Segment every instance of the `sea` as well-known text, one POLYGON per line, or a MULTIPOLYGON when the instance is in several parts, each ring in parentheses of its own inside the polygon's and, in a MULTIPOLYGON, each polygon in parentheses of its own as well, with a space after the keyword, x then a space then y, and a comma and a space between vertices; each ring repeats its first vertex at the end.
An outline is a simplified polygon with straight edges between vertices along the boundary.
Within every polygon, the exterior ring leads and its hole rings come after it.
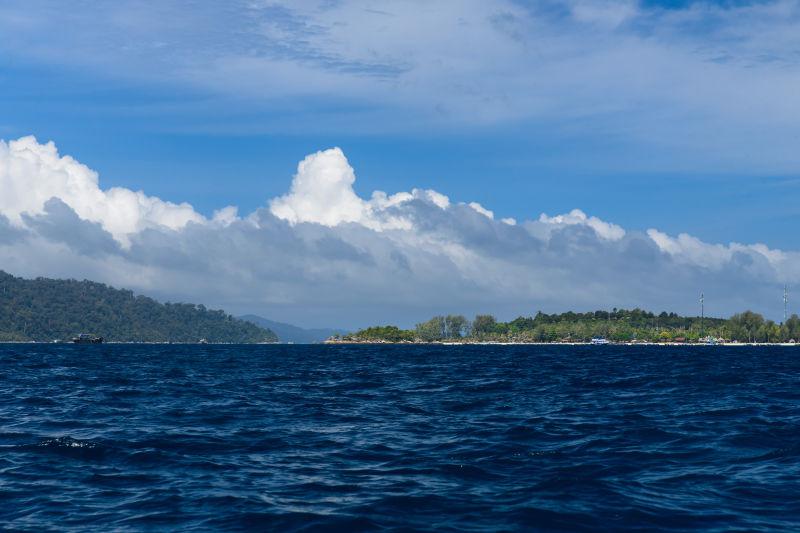
POLYGON ((0 344, 0 529, 11 531, 560 531, 668 532, 800 531, 800 347, 649 346, 155 345, 64 345, 0 344))

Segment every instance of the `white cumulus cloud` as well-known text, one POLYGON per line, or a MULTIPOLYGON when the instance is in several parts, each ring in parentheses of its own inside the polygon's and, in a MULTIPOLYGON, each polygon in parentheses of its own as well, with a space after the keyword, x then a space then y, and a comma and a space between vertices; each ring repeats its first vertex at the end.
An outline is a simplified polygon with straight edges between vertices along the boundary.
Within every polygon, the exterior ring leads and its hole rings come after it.
POLYGON ((311 222, 330 226, 334 226, 344 222, 368 222, 368 205, 355 194, 352 188, 355 178, 354 172, 340 148, 333 148, 307 156, 299 165, 291 187, 291 191, 286 195, 275 199, 270 203, 273 214, 292 223, 303 222, 311 222))
POLYGON ((478 202, 471 202, 466 204, 477 212, 485 216, 490 219, 494 219, 494 214, 492 211, 485 208, 478 202))
POLYGON ((569 213, 550 217, 544 213, 540 215, 539 220, 541 223, 555 227, 571 226, 572 225, 586 226, 592 229, 600 238, 613 241, 622 239, 625 235, 625 230, 616 224, 610 223, 593 216, 587 216, 584 212, 579 209, 574 209, 569 213))
POLYGON ((190 222, 200 222, 204 219, 188 203, 174 204, 145 194, 118 187, 102 190, 99 186, 97 173, 69 156, 60 156, 54 143, 41 144, 31 135, 7 143, 0 141, 0 211, 15 224, 21 224, 23 212, 33 215, 43 213, 46 201, 57 197, 71 208, 83 219, 98 223, 116 239, 127 244, 129 236, 150 227, 162 226, 172 229, 180 229, 190 222))
POLYGON ((387 214, 391 208, 417 198, 425 198, 445 210, 450 203, 447 197, 434 191, 423 191, 415 189, 411 193, 403 192, 389 196, 384 191, 375 191, 370 200, 363 200, 354 192, 355 173, 340 148, 331 148, 308 156, 300 162, 289 193, 270 201, 270 210, 275 216, 292 224, 303 222, 322 224, 331 227, 344 223, 357 223, 377 231, 385 229, 409 229, 411 222, 407 219, 387 214))

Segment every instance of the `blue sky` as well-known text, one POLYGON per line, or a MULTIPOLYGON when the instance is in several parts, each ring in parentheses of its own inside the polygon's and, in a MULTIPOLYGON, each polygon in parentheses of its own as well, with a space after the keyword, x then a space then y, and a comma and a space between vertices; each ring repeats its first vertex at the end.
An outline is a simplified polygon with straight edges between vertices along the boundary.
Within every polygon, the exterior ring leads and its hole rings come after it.
MULTIPOLYGON (((667 137, 654 140, 647 129, 658 127, 659 121, 647 119, 642 130, 630 135, 619 134, 631 114, 649 115, 653 109, 627 109, 565 119, 573 122, 558 125, 558 117, 503 118, 465 126, 461 117, 435 124, 407 124, 407 110, 394 108, 390 102, 370 102, 383 123, 402 122, 397 128, 361 124, 363 108, 347 88, 313 96, 287 94, 277 102, 261 99, 238 87, 203 89, 202 84, 178 81, 146 71, 157 52, 129 52, 137 62, 130 71, 112 63, 126 63, 127 53, 97 62, 91 57, 92 47, 103 47, 108 23, 95 17, 91 1, 66 11, 56 2, 5 2, 5 19, 18 12, 53 18, 35 25, 38 31, 22 36, 23 26, 5 35, 0 74, 2 138, 33 134, 42 140, 55 140, 64 152, 73 154, 100 172, 104 184, 140 188, 166 199, 189 202, 208 213, 223 201, 251 209, 284 189, 298 159, 311 151, 341 145, 361 174, 363 188, 393 191, 423 185, 449 192, 452 196, 478 200, 509 216, 522 217, 579 207, 628 226, 643 228, 655 225, 669 231, 686 231, 714 241, 758 239, 774 246, 800 246, 800 236, 789 224, 799 214, 796 200, 800 183, 800 156, 785 155, 777 164, 760 155, 759 139, 747 134, 729 140, 737 154, 704 154, 703 137, 715 134, 698 117, 667 117, 667 137), (348 126, 347 100, 359 116, 354 126, 348 126), (65 19, 76 27, 49 33, 50 28, 65 19), (679 136, 697 134, 696 146, 684 146, 679 136), (302 111, 296 120, 284 113, 285 103, 302 111), (271 123, 293 122, 285 133, 271 123), (329 115, 320 121, 313 108, 329 115), (30 51, 32 40, 39 51, 30 51)), ((195 27, 165 27, 163 36, 190 56, 192 46, 203 37, 214 3, 177 3, 171 13, 206 12, 195 27)), ((703 44, 705 30, 721 16, 710 13, 667 35, 680 47, 683 40, 703 44)), ((574 32, 574 46, 590 45, 561 17, 569 2, 519 3, 550 14, 547 22, 574 32)), ((709 9, 708 3, 646 2, 635 8, 656 14, 662 6, 674 10, 709 9)), ((119 43, 160 36, 131 25, 127 36, 119 36, 119 43)), ((216 36, 215 46, 240 47, 236 32, 216 36)), ((225 31, 240 18, 233 3, 226 11, 231 21, 221 21, 218 30, 225 31)), ((784 51, 794 69, 800 53, 795 40, 784 51)), ((633 29, 600 32, 609 39, 621 39, 633 29)), ((143 25, 149 15, 133 3, 126 12, 138 13, 143 25)), ((651 96, 631 90, 628 99, 645 101, 651 96)), ((288 8, 261 15, 288 18, 288 8)), ((719 2, 730 9, 741 8, 747 2, 719 2)), ((800 126, 796 127, 792 144, 798 146, 800 126)), ((414 10, 413 2, 392 8, 414 10)), ((797 99, 785 102, 787 108, 797 108, 797 99)), ((753 100, 771 96, 752 93, 753 100)), ((736 26, 748 24, 743 20, 728 23, 736 26)), ((354 3, 367 10, 371 3, 354 3)))
POLYGON ((100 188, 122 187, 175 203, 187 202, 205 218, 226 205, 238 206, 240 215, 250 213, 287 192, 299 160, 319 150, 339 146, 356 172, 355 192, 366 199, 371 193, 434 189, 456 202, 477 202, 500 217, 525 220, 579 210, 637 233, 654 228, 668 235, 688 234, 706 243, 761 243, 780 250, 800 249, 800 6, 791 1, 721 2, 598 0, 403 2, 312 1, 284 2, 80 2, 67 8, 60 1, 3 2, 0 12, 0 138, 9 141, 31 134, 100 173, 100 188))

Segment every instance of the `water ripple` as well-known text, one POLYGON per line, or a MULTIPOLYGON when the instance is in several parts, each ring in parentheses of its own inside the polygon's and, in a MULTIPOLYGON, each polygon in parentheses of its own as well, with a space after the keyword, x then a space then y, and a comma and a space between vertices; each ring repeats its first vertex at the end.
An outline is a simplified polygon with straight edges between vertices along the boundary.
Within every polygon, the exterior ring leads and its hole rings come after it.
POLYGON ((206 531, 210 530, 349 531, 798 531, 800 520, 800 348, 701 348, 526 346, 84 346, 0 345, 0 528, 27 531, 206 531))

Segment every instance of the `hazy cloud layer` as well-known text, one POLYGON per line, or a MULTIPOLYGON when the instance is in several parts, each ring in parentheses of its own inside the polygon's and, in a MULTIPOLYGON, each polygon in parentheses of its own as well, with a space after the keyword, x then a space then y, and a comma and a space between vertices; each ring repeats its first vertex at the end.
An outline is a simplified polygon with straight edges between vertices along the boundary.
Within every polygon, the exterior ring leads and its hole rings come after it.
POLYGON ((781 284, 800 282, 800 254, 759 245, 705 243, 689 235, 670 236, 651 228, 646 232, 625 229, 577 210, 561 215, 539 215, 523 221, 504 220, 481 205, 452 200, 440 192, 420 189, 388 195, 377 191, 367 200, 354 194, 355 171, 338 148, 311 154, 302 161, 286 195, 265 201, 265 207, 240 217, 232 206, 221 210, 208 220, 186 204, 177 205, 127 189, 101 189, 95 172, 70 157, 59 155, 55 147, 28 137, 0 145, 0 267, 18 275, 92 278, 166 299, 201 302, 239 313, 251 312, 308 325, 349 326, 392 321, 408 324, 435 312, 492 312, 504 317, 541 310, 589 309, 628 306, 694 312, 699 292, 705 290, 710 313, 726 314, 749 307, 779 318, 781 284))

